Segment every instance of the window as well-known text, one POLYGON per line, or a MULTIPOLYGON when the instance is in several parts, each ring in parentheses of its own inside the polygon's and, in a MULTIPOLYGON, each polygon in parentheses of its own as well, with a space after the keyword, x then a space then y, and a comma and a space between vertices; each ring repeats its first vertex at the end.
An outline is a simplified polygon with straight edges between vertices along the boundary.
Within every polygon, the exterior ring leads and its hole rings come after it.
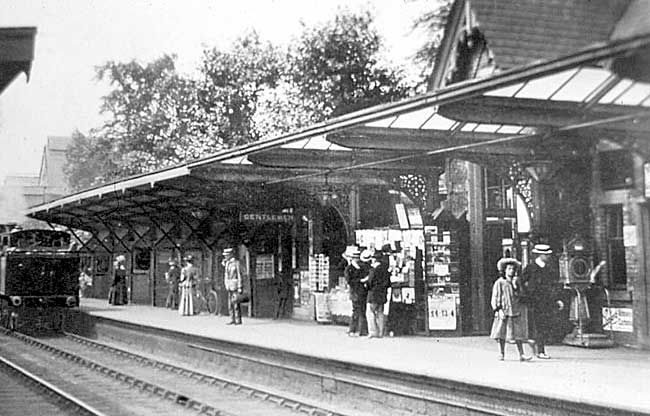
POLYGON ((497 175, 489 170, 485 170, 485 206, 486 210, 510 210, 514 209, 513 189, 502 179, 497 175))
POLYGON ((625 257, 625 251, 623 239, 623 211, 621 205, 613 205, 605 208, 606 233, 607 245, 607 259, 609 276, 610 282, 614 287, 625 288, 627 284, 626 264, 625 257))
POLYGON ((608 190, 628 188, 634 186, 634 178, 632 154, 626 150, 610 151, 599 153, 599 168, 601 185, 604 190, 608 190))
POLYGON ((149 249, 145 249, 135 248, 134 264, 134 269, 137 271, 148 271, 150 267, 151 257, 151 252, 149 249))

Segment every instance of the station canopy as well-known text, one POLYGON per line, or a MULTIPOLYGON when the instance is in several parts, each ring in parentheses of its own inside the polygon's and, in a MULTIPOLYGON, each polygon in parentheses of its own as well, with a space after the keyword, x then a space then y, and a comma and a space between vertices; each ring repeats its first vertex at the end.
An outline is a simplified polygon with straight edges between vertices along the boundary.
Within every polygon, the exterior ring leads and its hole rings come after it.
POLYGON ((498 73, 485 78, 463 82, 401 101, 377 106, 341 116, 296 132, 234 148, 172 168, 120 181, 74 194, 28 209, 28 215, 37 219, 81 229, 97 229, 111 227, 124 221, 143 225, 181 219, 186 222, 204 216, 215 206, 222 207, 232 204, 282 208, 290 200, 294 186, 321 185, 328 180, 342 183, 381 184, 383 175, 422 172, 443 166, 445 157, 462 158, 479 163, 503 160, 516 160, 524 164, 542 160, 563 160, 580 156, 585 144, 598 139, 611 139, 645 155, 650 155, 650 84, 643 81, 647 69, 642 68, 638 78, 628 69, 623 76, 611 69, 613 61, 633 55, 650 55, 650 33, 596 45, 573 54, 498 73))
POLYGON ((20 27, 16 28, 0 28, 0 95, 5 89, 20 73, 24 73, 29 76, 34 55, 34 47, 36 28, 30 27, 20 27))

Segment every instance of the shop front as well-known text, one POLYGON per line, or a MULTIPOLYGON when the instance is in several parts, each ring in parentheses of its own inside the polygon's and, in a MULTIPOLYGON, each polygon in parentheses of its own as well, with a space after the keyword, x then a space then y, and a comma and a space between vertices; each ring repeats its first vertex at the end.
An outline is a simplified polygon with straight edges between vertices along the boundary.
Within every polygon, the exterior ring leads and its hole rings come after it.
MULTIPOLYGON (((472 316, 471 310, 467 222, 463 219, 456 219, 443 208, 439 208, 434 215, 422 215, 421 209, 402 191, 386 186, 362 188, 359 192, 359 228, 353 230, 353 235, 346 242, 362 251, 382 252, 388 261, 391 281, 384 310, 387 320, 387 333, 395 335, 461 335, 470 333, 472 316)), ((349 289, 343 273, 347 262, 342 256, 346 248, 340 241, 338 250, 327 253, 317 253, 310 256, 308 269, 298 275, 302 304, 308 302, 307 292, 313 299, 313 318, 322 323, 349 324, 352 311, 349 289)))

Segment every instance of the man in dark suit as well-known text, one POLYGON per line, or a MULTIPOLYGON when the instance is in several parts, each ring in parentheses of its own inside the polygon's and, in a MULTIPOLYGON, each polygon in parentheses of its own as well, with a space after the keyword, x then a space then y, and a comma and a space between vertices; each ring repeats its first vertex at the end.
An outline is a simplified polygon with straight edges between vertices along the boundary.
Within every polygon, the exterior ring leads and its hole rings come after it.
POLYGON ((552 336, 556 312, 564 308, 564 304, 560 299, 561 286, 558 280, 559 276, 551 267, 549 263, 553 252, 547 244, 536 244, 531 252, 536 255, 535 260, 524 269, 522 273, 521 283, 523 288, 523 301, 529 308, 529 325, 533 339, 536 345, 537 357, 541 359, 551 359, 546 352, 545 347, 552 336))

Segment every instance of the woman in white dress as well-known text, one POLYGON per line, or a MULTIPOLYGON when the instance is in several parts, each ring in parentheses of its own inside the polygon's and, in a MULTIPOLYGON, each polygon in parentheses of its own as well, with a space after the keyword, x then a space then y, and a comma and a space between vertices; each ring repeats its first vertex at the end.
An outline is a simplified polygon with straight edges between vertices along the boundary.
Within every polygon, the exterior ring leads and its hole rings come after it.
POLYGON ((194 286, 198 276, 198 269, 193 265, 194 261, 193 256, 189 255, 185 257, 186 264, 181 271, 179 286, 180 286, 180 291, 179 314, 183 316, 194 315, 194 286))

